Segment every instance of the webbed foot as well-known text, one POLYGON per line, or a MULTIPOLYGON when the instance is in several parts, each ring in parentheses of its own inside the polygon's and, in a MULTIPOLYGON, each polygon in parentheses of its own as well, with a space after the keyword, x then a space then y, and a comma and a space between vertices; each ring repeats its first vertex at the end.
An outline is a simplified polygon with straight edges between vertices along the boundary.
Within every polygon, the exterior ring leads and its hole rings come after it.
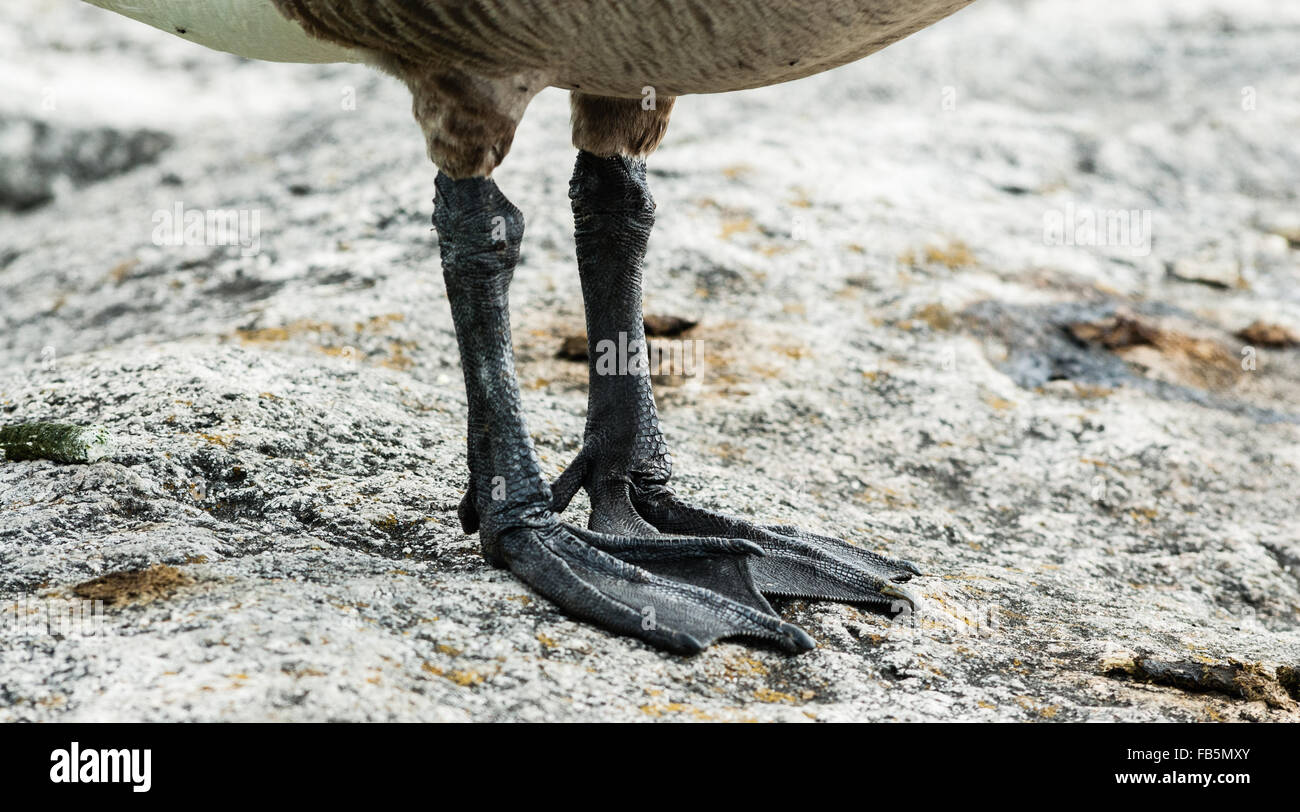
POLYGON ((763 555, 757 545, 742 539, 667 536, 642 538, 601 533, 557 522, 545 526, 514 529, 502 535, 496 543, 503 563, 515 575, 568 613, 679 654, 696 654, 719 639, 737 637, 769 642, 792 653, 812 649, 816 643, 801 629, 779 618, 752 585, 749 567, 763 555))

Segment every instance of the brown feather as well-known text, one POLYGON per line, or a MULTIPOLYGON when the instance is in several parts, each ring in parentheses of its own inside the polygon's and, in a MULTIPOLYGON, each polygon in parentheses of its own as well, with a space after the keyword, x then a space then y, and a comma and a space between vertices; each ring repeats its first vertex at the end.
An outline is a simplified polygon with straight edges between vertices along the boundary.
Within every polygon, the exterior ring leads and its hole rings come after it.
POLYGON ((674 97, 685 94, 723 92, 790 81, 858 60, 967 6, 973 0, 273 0, 278 10, 316 37, 366 52, 369 61, 400 76, 412 87, 416 117, 425 131, 431 158, 452 177, 489 174, 508 151, 514 128, 531 96, 548 85, 574 90, 574 143, 597 154, 645 155, 663 138, 674 97), (657 95, 656 108, 644 111, 639 103, 647 87, 657 95))

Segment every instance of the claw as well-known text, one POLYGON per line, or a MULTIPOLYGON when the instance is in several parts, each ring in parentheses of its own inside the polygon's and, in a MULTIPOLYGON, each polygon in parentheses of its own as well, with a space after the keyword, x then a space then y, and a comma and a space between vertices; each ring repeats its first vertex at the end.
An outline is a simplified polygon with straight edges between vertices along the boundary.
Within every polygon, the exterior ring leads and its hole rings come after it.
POLYGON ((806 651, 811 650, 816 647, 816 643, 814 639, 799 627, 792 624, 786 624, 787 628, 787 633, 790 637, 794 645, 796 651, 806 651))
POLYGON ((689 505, 669 493, 645 491, 636 494, 636 507, 650 524, 661 531, 691 535, 732 537, 751 540, 762 548, 766 557, 750 562, 757 588, 764 595, 841 601, 855 603, 882 604, 893 598, 908 600, 915 609, 920 598, 895 585, 922 573, 912 562, 891 559, 831 537, 816 535, 783 525, 759 525, 689 505))
MULTIPOLYGON (((909 560, 897 559, 896 563, 904 569, 917 576, 923 576, 927 573, 923 572, 917 564, 909 560)), ((901 580, 907 580, 905 577, 901 580)))
POLYGON ((922 606, 922 597, 908 588, 891 583, 886 583, 880 587, 879 591, 883 595, 901 600, 907 601, 910 605, 910 611, 915 612, 922 606))

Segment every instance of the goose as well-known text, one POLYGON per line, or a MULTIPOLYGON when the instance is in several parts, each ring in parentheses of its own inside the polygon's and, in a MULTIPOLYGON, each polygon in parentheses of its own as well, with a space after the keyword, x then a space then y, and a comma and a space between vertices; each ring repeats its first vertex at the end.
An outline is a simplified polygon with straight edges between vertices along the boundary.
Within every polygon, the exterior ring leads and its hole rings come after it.
POLYGON ((720 513, 691 503, 671 489, 672 460, 659 423, 647 365, 631 363, 613 372, 597 364, 597 348, 607 341, 644 353, 641 275, 656 206, 647 182, 646 160, 664 138, 676 96, 741 90, 794 80, 861 59, 961 9, 973 0, 86 0, 204 46, 252 58, 294 62, 362 62, 404 81, 436 172, 433 220, 467 391, 468 483, 458 513, 464 532, 478 535, 483 555, 573 616, 677 654, 696 654, 722 638, 741 638, 798 653, 815 647, 813 638, 773 610, 769 597, 793 597, 905 608, 920 599, 903 584, 922 571, 914 564, 876 554, 841 539, 720 513), (547 86, 570 90, 572 142, 578 153, 569 191, 590 352, 588 412, 580 452, 554 482, 547 483, 526 426, 513 361, 508 295, 524 231, 524 217, 491 180, 531 99, 547 86), (589 495, 591 512, 585 527, 561 517, 580 487, 589 495))

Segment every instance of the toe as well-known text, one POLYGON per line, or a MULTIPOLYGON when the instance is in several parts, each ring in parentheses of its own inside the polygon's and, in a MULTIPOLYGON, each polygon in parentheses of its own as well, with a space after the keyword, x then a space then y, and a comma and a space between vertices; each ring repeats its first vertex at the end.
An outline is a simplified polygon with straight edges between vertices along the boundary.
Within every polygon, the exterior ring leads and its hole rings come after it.
POLYGON ((682 654, 695 654, 721 638, 740 637, 769 641, 792 652, 806 651, 816 645, 805 631, 779 618, 754 589, 746 569, 735 569, 735 582, 746 584, 756 603, 739 600, 718 590, 659 574, 654 570, 675 561, 668 569, 688 574, 704 572, 704 581, 727 589, 728 568, 749 560, 751 544, 732 539, 685 539, 693 545, 681 559, 661 556, 637 565, 614 553, 653 558, 643 547, 666 547, 660 538, 644 539, 611 537, 557 523, 553 527, 520 529, 503 536, 501 546, 511 571, 570 614, 595 622, 615 632, 637 637, 655 646, 682 654), (706 574, 714 569, 722 576, 706 574))

